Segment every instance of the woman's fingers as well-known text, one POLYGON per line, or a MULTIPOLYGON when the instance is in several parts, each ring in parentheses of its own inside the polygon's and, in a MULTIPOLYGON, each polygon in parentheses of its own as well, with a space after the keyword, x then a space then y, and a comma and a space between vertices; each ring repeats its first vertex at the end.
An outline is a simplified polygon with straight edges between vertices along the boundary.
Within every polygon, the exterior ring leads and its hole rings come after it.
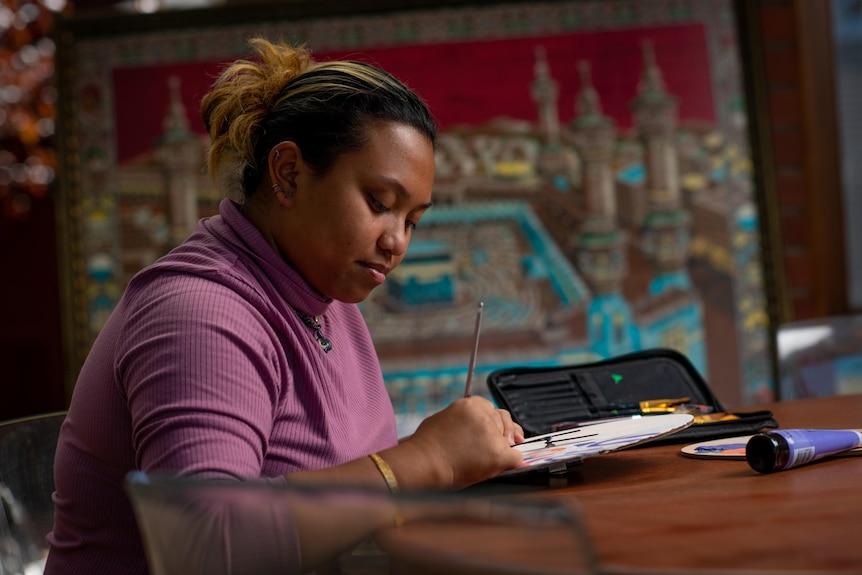
POLYGON ((523 430, 521 426, 514 422, 509 411, 504 409, 497 409, 495 414, 497 426, 508 441, 510 446, 518 443, 522 443, 524 440, 523 430))

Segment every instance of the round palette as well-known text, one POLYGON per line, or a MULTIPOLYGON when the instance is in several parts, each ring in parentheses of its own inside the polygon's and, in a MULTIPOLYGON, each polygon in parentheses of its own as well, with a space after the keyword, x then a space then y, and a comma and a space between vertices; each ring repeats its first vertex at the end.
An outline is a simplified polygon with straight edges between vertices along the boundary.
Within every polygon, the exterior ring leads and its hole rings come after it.
MULTIPOLYGON (((746 460, 745 451, 746 445, 752 435, 734 437, 724 438, 697 443, 684 446, 681 450, 682 454, 690 457, 703 458, 719 458, 735 460, 746 460)), ((862 447, 858 447, 841 453, 842 456, 862 455, 862 447)))
POLYGON ((706 441, 684 446, 681 450, 682 454, 687 456, 701 458, 720 458, 736 460, 745 460, 745 451, 746 445, 751 435, 747 435, 706 441))
POLYGON ((694 419, 691 414, 663 414, 655 415, 624 417, 596 422, 586 422, 575 427, 560 431, 528 438, 526 442, 513 446, 524 454, 523 462, 519 467, 503 472, 502 476, 519 474, 541 469, 547 469, 552 473, 563 473, 568 465, 578 462, 583 459, 630 447, 665 436, 685 428, 692 424, 694 419))

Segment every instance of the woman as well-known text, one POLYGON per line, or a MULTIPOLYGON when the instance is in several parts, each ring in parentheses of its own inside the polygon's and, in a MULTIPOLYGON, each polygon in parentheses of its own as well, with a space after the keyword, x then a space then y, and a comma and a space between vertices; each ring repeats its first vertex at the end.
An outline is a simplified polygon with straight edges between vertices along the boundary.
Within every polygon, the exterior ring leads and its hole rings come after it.
POLYGON ((457 489, 491 477, 520 463, 521 455, 510 445, 523 440, 523 432, 506 413, 482 398, 462 399, 426 420, 411 437, 397 441, 393 414, 369 333, 357 307, 403 259, 413 230, 431 204, 436 131, 430 113, 417 95, 386 73, 366 64, 347 62, 314 63, 306 50, 255 39, 251 43, 259 58, 237 61, 226 69, 202 101, 201 112, 212 142, 207 161, 210 174, 227 196, 217 216, 202 220, 186 241, 156 263, 137 274, 95 342, 78 380, 56 454, 55 522, 46 573, 145 573, 146 566, 139 535, 123 486, 128 471, 164 472, 220 479, 271 478, 275 481, 359 485, 394 490, 457 489))

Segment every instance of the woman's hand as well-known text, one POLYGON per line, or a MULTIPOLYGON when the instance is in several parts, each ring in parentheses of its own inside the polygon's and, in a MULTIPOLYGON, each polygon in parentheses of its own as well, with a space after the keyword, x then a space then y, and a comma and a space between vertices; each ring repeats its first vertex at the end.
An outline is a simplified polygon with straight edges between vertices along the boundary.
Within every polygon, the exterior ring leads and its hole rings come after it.
MULTIPOLYGON (((524 441, 523 431, 520 425, 514 423, 508 411, 496 408, 489 400, 477 396, 457 400, 444 409, 430 416, 421 423, 413 435, 403 439, 395 446, 378 453, 392 469, 401 490, 410 491, 459 489, 494 477, 503 471, 517 466, 524 460, 521 452, 511 446, 524 441)), ((296 472, 286 475, 288 482, 339 485, 366 485, 386 489, 386 484, 377 467, 367 456, 327 469, 296 472)))
POLYGON ((411 437, 402 442, 402 446, 419 449, 415 456, 426 459, 425 463, 434 469, 436 478, 441 484, 437 488, 461 488, 494 477, 504 470, 517 466, 522 460, 522 454, 511 446, 524 441, 523 431, 520 425, 514 423, 508 411, 495 408, 491 402, 481 397, 474 396, 455 401, 446 408, 423 421, 411 437))

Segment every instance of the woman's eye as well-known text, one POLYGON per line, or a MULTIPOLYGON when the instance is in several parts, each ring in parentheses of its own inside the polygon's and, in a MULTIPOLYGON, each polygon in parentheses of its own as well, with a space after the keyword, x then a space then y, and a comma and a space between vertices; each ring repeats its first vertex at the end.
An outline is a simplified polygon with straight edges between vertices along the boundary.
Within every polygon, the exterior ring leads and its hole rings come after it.
POLYGON ((409 220, 408 219, 405 223, 405 227, 409 230, 415 230, 417 226, 417 223, 409 220))
POLYGON ((369 195, 369 199, 372 207, 375 211, 382 213, 388 212, 390 209, 385 206, 374 197, 369 195))

